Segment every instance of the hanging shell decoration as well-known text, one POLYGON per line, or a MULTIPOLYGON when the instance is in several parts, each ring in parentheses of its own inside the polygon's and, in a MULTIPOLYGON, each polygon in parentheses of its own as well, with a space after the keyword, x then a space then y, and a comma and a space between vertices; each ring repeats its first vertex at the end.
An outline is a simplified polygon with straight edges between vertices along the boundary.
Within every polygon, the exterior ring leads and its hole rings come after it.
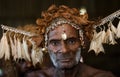
POLYGON ((97 56, 99 54, 97 53, 104 52, 104 49, 102 44, 106 43, 107 44, 112 44, 113 45, 117 43, 115 40, 116 39, 120 38, 120 10, 117 11, 110 15, 102 19, 101 20, 99 24, 95 25, 94 29, 96 29, 94 30, 93 39, 91 41, 90 47, 89 51, 94 50, 97 56), (116 28, 115 26, 114 26, 112 22, 112 20, 113 22, 116 17, 119 21, 119 22, 116 28), (109 24, 107 26, 107 31, 105 28, 105 24, 109 24), (100 30, 98 33, 96 30, 98 28, 100 28, 100 30))
POLYGON ((0 59, 3 58, 5 58, 5 60, 9 60, 11 55, 14 61, 17 61, 21 59, 25 59, 27 61, 32 62, 35 67, 36 62, 37 63, 42 63, 43 51, 42 53, 43 49, 44 48, 41 48, 37 47, 34 41, 30 39, 34 36, 38 36, 37 34, 28 32, 23 30, 18 29, 11 27, 3 25, 1 25, 1 26, 3 30, 3 35, 0 41, 0 59), (32 48, 30 52, 29 49, 28 43, 29 41, 32 45, 32 48), (7 32, 4 32, 5 31, 7 32))
MULTIPOLYGON (((47 50, 45 49, 40 47, 38 48, 35 43, 35 42, 30 38, 34 36, 38 36, 37 34, 28 32, 23 30, 18 29, 11 27, 3 25, 1 25, 1 27, 3 30, 3 35, 0 41, 0 59, 3 58, 6 60, 9 60, 12 55, 12 57, 16 62, 19 59, 24 59, 28 61, 31 61, 33 64, 34 65, 37 63, 42 63, 43 53, 42 51, 47 50), (28 41, 29 42, 33 45, 32 46, 31 53, 29 53, 28 41), (7 32, 4 32, 5 31, 7 32)), ((115 40, 116 39, 120 38, 120 10, 119 10, 114 13, 108 16, 103 19, 101 19, 101 23, 100 23, 96 25, 95 24, 94 30, 93 39, 91 41, 90 47, 89 51, 94 50, 96 54, 101 53, 99 52, 104 52, 104 49, 102 44, 104 43, 108 44, 112 44, 113 45, 117 43, 115 40), (112 22, 115 18, 118 18, 119 19, 119 23, 118 23, 117 27, 114 26, 112 22), (107 24, 107 29, 106 31, 106 27, 102 27, 100 26, 105 26, 103 25, 107 23, 108 25, 107 24), (99 27, 100 29, 100 30, 98 33, 96 29, 99 27)), ((63 37, 65 39, 67 38, 64 34, 63 37)), ((45 39, 47 39, 46 37, 45 39)))

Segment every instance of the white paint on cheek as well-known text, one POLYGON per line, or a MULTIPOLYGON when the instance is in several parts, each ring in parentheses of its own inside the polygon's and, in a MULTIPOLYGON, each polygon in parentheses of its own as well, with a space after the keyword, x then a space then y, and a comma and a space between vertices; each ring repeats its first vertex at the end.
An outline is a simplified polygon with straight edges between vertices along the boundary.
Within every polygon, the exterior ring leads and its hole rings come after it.
POLYGON ((52 61, 54 66, 57 67, 58 67, 58 65, 56 61, 56 55, 53 53, 55 52, 49 51, 49 53, 51 60, 52 61))
POLYGON ((80 60, 81 54, 81 48, 78 48, 78 50, 76 54, 76 64, 78 64, 80 60))
MULTIPOLYGON (((53 63, 53 64, 55 67, 59 67, 56 61, 56 55, 53 53, 55 52, 49 51, 50 57, 53 63)), ((80 60, 81 56, 81 48, 78 48, 75 58, 77 60, 74 62, 77 62, 73 64, 78 64, 80 60)))

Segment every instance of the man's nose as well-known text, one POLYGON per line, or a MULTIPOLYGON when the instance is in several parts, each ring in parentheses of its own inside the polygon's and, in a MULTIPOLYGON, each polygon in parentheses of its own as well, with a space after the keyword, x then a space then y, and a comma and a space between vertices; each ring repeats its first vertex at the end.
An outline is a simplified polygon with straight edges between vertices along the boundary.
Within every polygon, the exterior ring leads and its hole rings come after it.
POLYGON ((64 53, 68 52, 68 48, 69 49, 65 43, 62 43, 61 50, 62 53, 64 53))

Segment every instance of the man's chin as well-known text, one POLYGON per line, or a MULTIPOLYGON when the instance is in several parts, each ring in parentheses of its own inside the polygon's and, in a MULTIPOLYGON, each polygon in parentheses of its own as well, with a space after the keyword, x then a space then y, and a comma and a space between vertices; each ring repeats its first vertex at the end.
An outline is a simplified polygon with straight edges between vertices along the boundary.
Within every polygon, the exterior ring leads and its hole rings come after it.
POLYGON ((60 63, 58 67, 58 68, 63 69, 67 69, 71 68, 76 64, 72 63, 68 63, 70 62, 66 63, 60 63))

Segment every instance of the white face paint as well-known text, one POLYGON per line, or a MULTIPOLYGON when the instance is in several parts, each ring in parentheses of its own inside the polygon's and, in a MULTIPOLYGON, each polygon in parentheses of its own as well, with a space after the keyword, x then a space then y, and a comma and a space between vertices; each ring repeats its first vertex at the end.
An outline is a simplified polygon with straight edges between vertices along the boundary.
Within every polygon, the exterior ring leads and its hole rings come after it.
POLYGON ((63 24, 62 25, 57 27, 53 30, 48 33, 48 47, 47 45, 48 51, 49 53, 52 61, 55 67, 58 68, 64 69, 65 68, 71 68, 75 65, 78 64, 79 60, 80 62, 80 51, 81 53, 80 46, 79 31, 75 29, 75 28, 68 24, 63 24), (67 38, 65 38, 65 41, 61 36, 63 33, 63 28, 62 26, 64 25, 65 35, 66 33, 67 38))
POLYGON ((71 68, 75 65, 79 63, 81 56, 81 48, 79 48, 75 55, 75 59, 71 60, 71 62, 69 62, 67 66, 61 65, 63 64, 57 61, 57 55, 56 57, 57 54, 51 51, 49 51, 50 56, 51 60, 52 61, 54 66, 57 68, 71 68))

